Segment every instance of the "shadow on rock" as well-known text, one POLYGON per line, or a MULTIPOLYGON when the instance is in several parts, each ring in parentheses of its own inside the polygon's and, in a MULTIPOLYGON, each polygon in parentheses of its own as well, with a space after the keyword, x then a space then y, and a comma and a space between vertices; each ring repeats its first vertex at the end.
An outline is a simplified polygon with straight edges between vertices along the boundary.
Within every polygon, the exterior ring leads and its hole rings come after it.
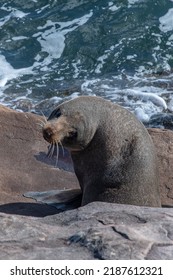
POLYGON ((12 214, 26 216, 39 217, 43 217, 60 213, 62 211, 60 210, 59 210, 54 207, 48 205, 36 203, 26 203, 21 202, 17 203, 12 203, 0 205, 0 212, 3 213, 8 214, 12 214))
POLYGON ((69 172, 74 172, 74 170, 72 160, 70 155, 68 151, 64 149, 64 151, 63 153, 61 148, 60 147, 60 152, 57 161, 57 155, 55 154, 52 155, 52 157, 48 157, 46 153, 44 152, 39 152, 39 154, 35 155, 34 156, 37 161, 41 162, 46 164, 57 168, 62 169, 69 172))

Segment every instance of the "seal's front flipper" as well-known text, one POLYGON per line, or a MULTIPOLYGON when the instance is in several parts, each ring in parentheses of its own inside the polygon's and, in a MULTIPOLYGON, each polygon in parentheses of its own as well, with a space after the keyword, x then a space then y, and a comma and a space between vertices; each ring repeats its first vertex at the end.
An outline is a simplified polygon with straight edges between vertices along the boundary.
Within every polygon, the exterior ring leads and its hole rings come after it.
POLYGON ((81 190, 79 189, 70 189, 68 190, 53 190, 41 192, 28 192, 24 194, 25 197, 34 199, 38 202, 44 203, 57 208, 59 210, 65 211, 66 210, 74 209, 80 206, 81 206, 82 194, 81 190))

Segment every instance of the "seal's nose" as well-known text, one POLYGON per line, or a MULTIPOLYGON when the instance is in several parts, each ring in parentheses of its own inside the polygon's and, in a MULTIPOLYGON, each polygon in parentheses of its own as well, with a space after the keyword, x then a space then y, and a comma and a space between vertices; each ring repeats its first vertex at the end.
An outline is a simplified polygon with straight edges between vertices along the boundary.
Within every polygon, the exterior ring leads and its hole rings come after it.
POLYGON ((51 142, 51 140, 53 133, 52 129, 48 127, 48 128, 43 129, 43 136, 46 141, 51 142))

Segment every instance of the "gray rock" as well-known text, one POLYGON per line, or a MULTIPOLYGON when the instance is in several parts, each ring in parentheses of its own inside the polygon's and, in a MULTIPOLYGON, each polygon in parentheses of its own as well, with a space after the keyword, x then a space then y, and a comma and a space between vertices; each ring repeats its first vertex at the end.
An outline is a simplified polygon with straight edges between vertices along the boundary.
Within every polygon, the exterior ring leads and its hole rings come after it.
POLYGON ((108 260, 115 259, 173 259, 173 209, 153 208, 113 204, 98 202, 94 202, 83 207, 73 210, 42 218, 27 217, 12 215, 0 214, 0 259, 104 259, 108 260))

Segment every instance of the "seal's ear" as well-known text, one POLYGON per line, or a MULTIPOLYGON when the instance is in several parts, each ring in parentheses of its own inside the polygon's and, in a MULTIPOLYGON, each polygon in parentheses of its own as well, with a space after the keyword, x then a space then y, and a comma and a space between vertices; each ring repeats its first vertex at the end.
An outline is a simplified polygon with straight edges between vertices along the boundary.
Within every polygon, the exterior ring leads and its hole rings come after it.
POLYGON ((60 108, 57 108, 54 110, 53 111, 48 118, 48 121, 54 118, 59 118, 61 116, 61 112, 60 108))

